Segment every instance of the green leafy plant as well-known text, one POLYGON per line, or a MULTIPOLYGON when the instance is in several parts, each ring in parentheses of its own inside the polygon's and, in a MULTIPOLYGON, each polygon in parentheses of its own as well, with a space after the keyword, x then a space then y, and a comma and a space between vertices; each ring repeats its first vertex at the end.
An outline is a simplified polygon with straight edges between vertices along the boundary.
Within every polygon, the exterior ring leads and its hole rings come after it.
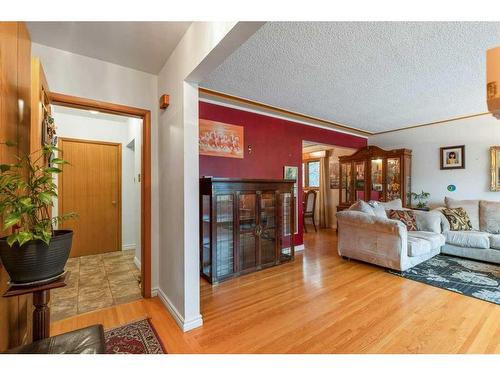
POLYGON ((417 203, 416 207, 419 208, 426 208, 427 206, 427 200, 429 199, 430 195, 430 193, 426 192, 425 193, 422 189, 421 193, 417 193, 413 192, 410 193, 411 198, 413 201, 417 201, 417 203))
MULTIPOLYGON (((57 197, 57 186, 54 182, 53 174, 61 173, 60 165, 69 164, 61 158, 55 158, 51 160, 51 166, 46 166, 44 162, 54 151, 61 151, 54 146, 46 145, 40 151, 21 157, 17 157, 18 162, 14 164, 0 164, 0 214, 3 220, 3 230, 11 229, 12 233, 7 238, 8 245, 12 247, 16 242, 21 246, 31 240, 40 240, 48 245, 54 233, 54 226, 62 221, 76 217, 76 214, 72 213, 51 217, 51 210, 53 206, 53 199, 57 197)), ((0 143, 10 147, 16 146, 15 142, 8 141, 0 143)))

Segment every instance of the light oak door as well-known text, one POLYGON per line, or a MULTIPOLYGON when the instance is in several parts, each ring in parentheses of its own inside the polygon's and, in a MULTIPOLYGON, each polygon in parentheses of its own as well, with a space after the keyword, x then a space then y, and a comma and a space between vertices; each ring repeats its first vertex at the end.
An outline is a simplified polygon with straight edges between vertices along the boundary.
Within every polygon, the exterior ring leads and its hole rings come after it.
POLYGON ((72 247, 70 257, 84 256, 121 250, 121 144, 64 138, 59 138, 59 147, 62 151, 62 157, 71 164, 63 166, 63 172, 59 176, 59 191, 58 208, 59 214, 74 212, 78 214, 77 218, 65 222, 60 226, 64 229, 70 229, 74 231, 72 247))

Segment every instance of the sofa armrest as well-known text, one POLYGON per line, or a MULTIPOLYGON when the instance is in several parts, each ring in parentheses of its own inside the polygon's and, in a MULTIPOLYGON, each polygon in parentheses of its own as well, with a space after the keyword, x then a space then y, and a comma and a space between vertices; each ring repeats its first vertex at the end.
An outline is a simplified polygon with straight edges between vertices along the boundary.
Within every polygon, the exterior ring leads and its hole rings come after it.
POLYGON ((394 269, 400 269, 402 264, 407 257, 407 228, 401 221, 378 217, 359 212, 344 211, 337 213, 338 237, 338 249, 339 255, 361 260, 394 269))
POLYGON ((440 218, 441 229, 441 233, 445 233, 449 231, 450 231, 450 227, 449 222, 442 212, 442 209, 446 208, 444 207, 438 207, 434 209, 429 212, 435 212, 440 218))
POLYGON ((367 214, 359 211, 341 211, 336 214, 338 222, 344 223, 348 225, 358 226, 360 230, 368 230, 377 232, 398 234, 402 230, 406 231, 406 226, 400 221, 367 214))
POLYGON ((433 211, 427 211, 413 210, 416 219, 417 229, 420 231, 432 232, 440 234, 442 231, 442 221, 441 216, 443 216, 441 212, 436 211, 432 210, 433 211))

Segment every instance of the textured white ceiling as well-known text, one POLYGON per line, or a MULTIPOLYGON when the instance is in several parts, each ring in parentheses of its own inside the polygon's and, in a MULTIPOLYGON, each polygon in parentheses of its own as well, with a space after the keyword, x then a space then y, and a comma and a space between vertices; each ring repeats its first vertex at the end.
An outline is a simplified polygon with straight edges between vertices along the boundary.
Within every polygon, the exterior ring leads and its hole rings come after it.
POLYGON ((154 74, 158 74, 167 59, 184 34, 191 22, 27 22, 28 27, 32 41, 41 44, 124 66, 154 74))
POLYGON ((486 111, 485 94, 485 59, 486 49, 500 44, 500 23, 479 22, 268 22, 209 76, 200 86, 234 95, 373 132, 388 130, 486 111))

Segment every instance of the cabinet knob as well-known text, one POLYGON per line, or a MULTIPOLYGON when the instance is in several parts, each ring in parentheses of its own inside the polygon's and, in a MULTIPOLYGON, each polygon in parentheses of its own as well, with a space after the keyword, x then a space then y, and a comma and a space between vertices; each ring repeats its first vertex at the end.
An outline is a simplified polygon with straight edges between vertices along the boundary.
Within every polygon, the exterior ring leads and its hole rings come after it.
POLYGON ((116 205, 117 202, 116 201, 112 201, 112 204, 115 205, 116 205))

